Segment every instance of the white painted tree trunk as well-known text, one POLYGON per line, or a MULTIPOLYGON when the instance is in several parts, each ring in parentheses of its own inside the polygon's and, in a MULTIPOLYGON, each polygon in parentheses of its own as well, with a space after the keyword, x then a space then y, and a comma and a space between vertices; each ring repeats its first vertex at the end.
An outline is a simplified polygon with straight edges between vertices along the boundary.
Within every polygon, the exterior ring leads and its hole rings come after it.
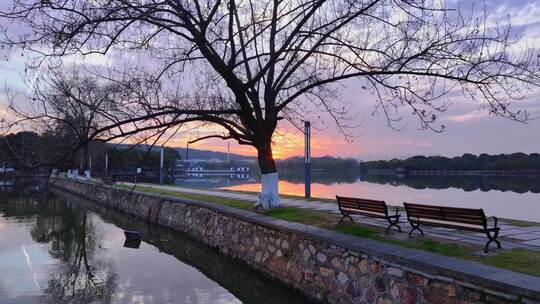
POLYGON ((280 207, 280 201, 278 187, 278 172, 273 173, 261 174, 261 182, 262 186, 261 191, 258 197, 258 200, 255 206, 257 208, 267 209, 276 208, 280 207))

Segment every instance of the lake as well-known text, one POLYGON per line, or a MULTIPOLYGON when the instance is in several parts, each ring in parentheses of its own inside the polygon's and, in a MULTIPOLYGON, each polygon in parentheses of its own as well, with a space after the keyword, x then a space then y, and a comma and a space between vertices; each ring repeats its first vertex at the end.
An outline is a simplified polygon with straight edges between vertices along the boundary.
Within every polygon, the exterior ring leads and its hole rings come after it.
POLYGON ((0 303, 222 303, 308 303, 303 297, 286 287, 261 275, 241 264, 182 234, 163 229, 132 217, 101 208, 72 196, 57 196, 46 192, 39 195, 24 196, 3 193, 0 199, 0 303), (138 249, 125 247, 124 229, 140 231, 143 237, 138 249))
MULTIPOLYGON (((325 173, 317 172, 312 175, 311 197, 330 198, 335 198, 335 195, 360 197, 383 200, 392 205, 400 206, 404 202, 413 202, 426 204, 476 208, 483 208, 487 216, 492 215, 503 218, 540 222, 540 177, 536 176, 418 176, 400 177, 392 175, 362 175, 358 173, 325 173)), ((204 188, 216 188, 246 191, 260 191, 260 182, 258 176, 252 176, 248 178, 235 178, 215 176, 199 176, 183 177, 176 180, 175 184, 182 186, 204 188)), ((302 172, 281 172, 279 185, 280 193, 304 196, 304 186, 302 172)))

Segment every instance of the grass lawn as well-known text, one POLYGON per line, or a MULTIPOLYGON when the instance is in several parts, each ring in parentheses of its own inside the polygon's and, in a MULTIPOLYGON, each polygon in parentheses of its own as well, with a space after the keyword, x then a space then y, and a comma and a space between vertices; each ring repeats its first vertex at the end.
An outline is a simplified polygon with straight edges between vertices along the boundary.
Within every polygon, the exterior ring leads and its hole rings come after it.
MULTIPOLYGON (((251 211, 271 217, 288 221, 317 226, 338 232, 402 246, 426 251, 452 257, 475 261, 485 264, 533 275, 540 276, 540 252, 522 249, 500 250, 494 256, 482 256, 475 253, 483 250, 483 246, 475 246, 447 241, 440 241, 426 237, 401 240, 384 234, 384 229, 349 222, 338 224, 339 215, 318 211, 293 207, 283 207, 276 209, 257 211, 253 208, 253 203, 248 201, 212 196, 173 191, 162 190, 150 187, 136 186, 135 190, 145 192, 214 203, 251 211)), ((115 187, 131 190, 133 186, 123 185, 116 185, 115 187)))
MULTIPOLYGON (((284 194, 280 194, 281 199, 282 198, 297 199, 309 201, 316 201, 326 203, 336 203, 336 199, 322 198, 313 197, 309 198, 305 198, 304 196, 296 195, 284 194)), ((249 194, 253 194, 255 195, 259 193, 255 191, 239 190, 219 189, 215 190, 226 192, 241 193, 249 194)))
POLYGON ((506 224, 507 222, 507 224, 519 227, 534 227, 539 225, 538 223, 528 222, 529 221, 513 220, 505 220, 503 219, 506 224))
MULTIPOLYGON (((138 191, 156 194, 182 198, 193 200, 209 202, 229 206, 240 209, 253 209, 253 204, 250 202, 241 200, 229 199, 221 197, 213 196, 182 192, 175 191, 171 191, 163 190, 151 187, 140 186, 136 186, 134 190, 138 191)), ((130 190, 134 188, 128 185, 115 185, 115 187, 123 189, 130 190)))

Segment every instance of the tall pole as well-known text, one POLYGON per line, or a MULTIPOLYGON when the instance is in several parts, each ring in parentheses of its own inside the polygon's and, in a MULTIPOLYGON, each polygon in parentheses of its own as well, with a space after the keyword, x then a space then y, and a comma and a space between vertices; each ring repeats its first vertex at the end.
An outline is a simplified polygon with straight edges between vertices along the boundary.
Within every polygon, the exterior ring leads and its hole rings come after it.
POLYGON ((2 164, 2 191, 4 188, 4 186, 6 186, 5 178, 6 170, 5 162, 3 163, 2 164))
POLYGON ((311 159, 310 152, 311 154, 310 143, 311 136, 310 131, 310 123, 309 121, 305 121, 305 198, 310 198, 311 196, 311 159))
POLYGON ((163 184, 164 180, 164 148, 162 145, 160 153, 160 184, 163 184))
POLYGON ((92 174, 92 158, 93 157, 89 156, 88 161, 88 166, 87 170, 85 170, 86 179, 87 178, 91 178, 92 174))
POLYGON ((230 164, 230 144, 231 143, 227 142, 227 162, 229 166, 230 164))
POLYGON ((105 170, 104 175, 107 176, 108 176, 108 152, 105 156, 105 170))
POLYGON ((188 161, 189 151, 189 140, 186 144, 186 152, 185 159, 186 163, 188 161))

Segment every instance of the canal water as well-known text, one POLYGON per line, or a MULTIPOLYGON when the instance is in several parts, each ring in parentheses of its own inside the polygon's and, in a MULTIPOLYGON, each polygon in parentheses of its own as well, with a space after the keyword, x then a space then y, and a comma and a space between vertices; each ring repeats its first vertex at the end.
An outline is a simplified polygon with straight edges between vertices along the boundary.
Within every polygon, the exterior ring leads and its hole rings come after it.
MULTIPOLYGON (((297 293, 259 274, 236 261, 219 254, 214 250, 182 234, 163 229, 135 218, 103 209, 72 196, 59 196, 48 193, 38 195, 24 196, 4 193, 0 198, 0 303, 222 303, 308 303, 305 299, 297 293), (143 239, 138 248, 125 247, 125 238, 123 230, 136 230, 141 232, 143 239)), ((137 247, 137 243, 126 246, 137 247)))
MULTIPOLYGON (((333 198, 337 195, 359 197, 383 200, 392 205, 401 206, 403 202, 413 202, 425 204, 477 208, 483 208, 487 215, 492 215, 503 218, 540 222, 540 177, 536 176, 416 176, 402 177, 391 175, 362 175, 349 172, 314 172, 312 179, 311 191, 312 197, 333 198)), ((191 176, 176 180, 176 184, 181 186, 205 188, 216 188, 247 191, 260 191, 260 183, 258 175, 247 178, 236 178, 213 176, 191 176)), ((280 181, 279 185, 280 193, 303 196, 305 188, 303 178, 303 172, 280 172, 280 181)))

